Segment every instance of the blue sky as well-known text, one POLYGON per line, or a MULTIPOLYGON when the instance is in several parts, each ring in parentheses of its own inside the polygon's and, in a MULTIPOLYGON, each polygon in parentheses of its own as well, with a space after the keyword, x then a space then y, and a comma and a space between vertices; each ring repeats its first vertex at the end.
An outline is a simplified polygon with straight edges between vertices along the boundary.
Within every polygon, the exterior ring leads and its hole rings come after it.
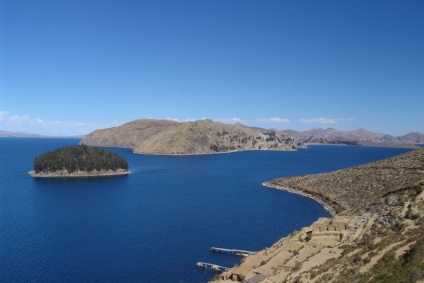
POLYGON ((230 123, 235 122, 260 127, 301 130, 332 127, 341 130, 353 130, 359 128, 401 136, 412 131, 424 132, 424 1, 357 0, 353 1, 327 0, 294 1, 278 0, 257 1, 245 0, 154 0, 150 1, 136 0, 40 0, 2 0, 1 4, 0 73, 0 130, 17 131, 55 135, 69 135, 86 134, 95 129, 113 126, 144 117, 182 121, 206 118, 230 123))

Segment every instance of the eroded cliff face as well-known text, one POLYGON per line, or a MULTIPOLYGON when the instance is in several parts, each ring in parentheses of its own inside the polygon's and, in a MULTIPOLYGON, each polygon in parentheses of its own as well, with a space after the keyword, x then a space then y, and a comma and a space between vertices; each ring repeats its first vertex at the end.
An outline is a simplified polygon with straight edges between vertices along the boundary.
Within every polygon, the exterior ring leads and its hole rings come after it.
POLYGON ((403 155, 361 166, 329 173, 273 180, 269 183, 278 188, 295 188, 329 202, 335 206, 337 213, 333 218, 321 218, 310 226, 294 232, 268 249, 245 258, 240 266, 218 276, 214 282, 238 281, 249 282, 416 282, 424 278, 424 239, 422 235, 424 228, 424 149, 419 149, 403 155))
POLYGON ((300 147, 304 147, 302 143, 289 136, 280 135, 275 131, 256 128, 252 128, 246 127, 240 124, 225 124, 208 120, 202 120, 191 122, 178 123, 173 121, 163 120, 141 119, 123 125, 119 127, 101 130, 97 130, 83 138, 81 143, 90 145, 105 146, 126 147, 133 148, 135 153, 156 154, 200 154, 226 152, 241 150, 294 150, 300 147))

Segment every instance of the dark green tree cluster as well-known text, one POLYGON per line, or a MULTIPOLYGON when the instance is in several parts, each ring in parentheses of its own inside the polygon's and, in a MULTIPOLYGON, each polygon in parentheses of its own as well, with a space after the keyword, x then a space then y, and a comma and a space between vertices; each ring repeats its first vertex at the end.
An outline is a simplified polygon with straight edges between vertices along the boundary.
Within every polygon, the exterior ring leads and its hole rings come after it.
POLYGON ((65 147, 51 151, 49 151, 35 158, 34 163, 34 170, 36 173, 45 172, 45 173, 54 172, 66 169, 70 173, 80 170, 90 172, 94 170, 107 170, 128 169, 128 162, 123 158, 117 155, 116 153, 96 147, 90 147, 86 145, 73 146, 65 147))

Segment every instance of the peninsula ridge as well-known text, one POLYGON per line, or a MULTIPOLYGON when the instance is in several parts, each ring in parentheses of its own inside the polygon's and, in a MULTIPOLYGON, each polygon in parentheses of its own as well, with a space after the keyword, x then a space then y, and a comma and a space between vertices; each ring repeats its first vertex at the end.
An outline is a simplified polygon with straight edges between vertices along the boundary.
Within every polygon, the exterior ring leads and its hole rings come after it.
POLYGON ((177 122, 169 120, 140 119, 125 124, 121 126, 112 128, 97 130, 86 136, 81 140, 81 144, 100 146, 123 147, 132 148, 135 153, 169 155, 185 155, 219 153, 247 150, 294 150, 304 147, 303 143, 288 135, 284 135, 275 130, 269 130, 258 128, 247 127, 240 124, 225 124, 207 119, 187 122, 177 122))

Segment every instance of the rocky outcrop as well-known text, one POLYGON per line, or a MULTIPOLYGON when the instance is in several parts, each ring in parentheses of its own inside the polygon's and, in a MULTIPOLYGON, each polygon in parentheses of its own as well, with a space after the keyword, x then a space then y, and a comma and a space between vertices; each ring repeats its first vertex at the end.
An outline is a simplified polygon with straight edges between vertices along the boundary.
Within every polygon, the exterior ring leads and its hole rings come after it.
POLYGON ((215 282, 230 282, 233 277, 244 282, 415 282, 424 279, 424 240, 421 235, 424 230, 424 149, 417 149, 406 154, 360 166, 329 173, 279 179, 267 182, 267 185, 277 188, 294 190, 302 194, 310 195, 325 202, 337 212, 333 218, 321 218, 310 226, 294 232, 276 243, 268 249, 247 257, 240 265, 245 273, 239 274, 240 267, 232 269, 216 278, 215 282))
POLYGON ((133 148, 135 153, 154 154, 199 154, 216 153, 243 150, 294 150, 304 145, 290 136, 282 135, 273 130, 268 130, 256 128, 251 128, 238 124, 225 124, 208 120, 202 120, 182 123, 166 120, 140 119, 123 125, 118 127, 101 130, 97 130, 83 138, 80 143, 91 145, 102 146, 125 147, 133 148))

